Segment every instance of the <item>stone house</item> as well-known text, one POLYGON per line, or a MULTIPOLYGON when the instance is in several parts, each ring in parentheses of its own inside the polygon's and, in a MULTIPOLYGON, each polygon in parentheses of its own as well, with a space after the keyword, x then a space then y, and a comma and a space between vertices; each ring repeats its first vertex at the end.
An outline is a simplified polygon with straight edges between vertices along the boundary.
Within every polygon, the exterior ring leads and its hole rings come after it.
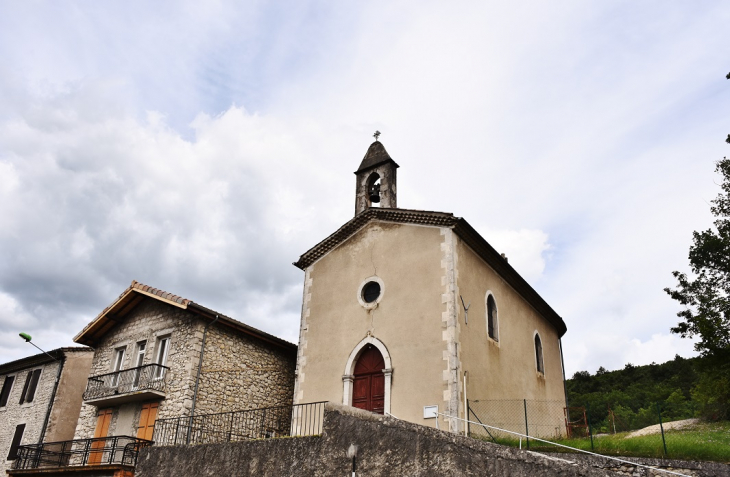
POLYGON ((74 434, 81 405, 82 397, 93 355, 93 350, 85 347, 70 347, 57 349, 0 365, 0 452, 3 457, 3 471, 10 469, 17 455, 19 445, 72 439, 74 434))
MULTIPOLYGON (((369 148, 356 173, 355 217, 301 256, 294 265, 304 271, 304 287, 294 402, 299 403, 318 401, 338 402, 424 425, 435 426, 435 412, 465 418, 467 399, 521 399, 565 402, 564 374, 560 339, 568 329, 562 319, 519 274, 467 221, 450 213, 402 209, 397 207, 396 173, 398 166, 377 139, 369 148)), ((452 432, 466 431, 462 420, 448 419, 452 432)), ((555 421, 555 427, 565 426, 563 421, 555 421)))
POLYGON ((77 439, 93 437, 98 429, 98 416, 111 409, 107 433, 111 435, 133 435, 150 437, 154 418, 140 423, 143 406, 148 403, 157 404, 157 419, 187 416, 193 411, 198 414, 291 404, 296 352, 295 345, 183 298, 133 281, 130 287, 112 304, 75 337, 75 341, 95 348, 89 381, 75 435, 77 439), (114 380, 123 386, 128 378, 132 386, 117 393, 114 380), (197 394, 194 393, 201 352, 203 352, 197 394), (206 339, 205 350, 202 349, 204 334, 206 339))
MULTIPOLYGON (((92 465, 98 475, 128 476, 133 474, 136 452, 145 443, 139 439, 152 440, 155 422, 163 419, 292 404, 296 349, 295 345, 216 312, 187 299, 133 281, 128 288, 73 339, 78 343, 94 347, 94 352, 74 437, 76 441, 62 449, 45 449, 57 455, 70 454, 59 467, 80 466, 79 471, 92 465)), ((15 471, 12 475, 34 475, 33 470, 15 471)))

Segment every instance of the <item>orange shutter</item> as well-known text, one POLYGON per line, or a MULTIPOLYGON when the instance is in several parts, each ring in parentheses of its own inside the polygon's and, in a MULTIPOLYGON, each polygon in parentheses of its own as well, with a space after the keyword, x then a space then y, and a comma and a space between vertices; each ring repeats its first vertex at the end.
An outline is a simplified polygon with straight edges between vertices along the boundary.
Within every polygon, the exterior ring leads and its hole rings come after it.
POLYGON ((149 403, 143 404, 137 433, 137 438, 149 440, 152 440, 154 429, 159 403, 155 402, 156 403, 149 403))
MULTIPOLYGON (((103 438, 107 436, 111 420, 113 413, 113 409, 103 409, 98 412, 97 424, 94 435, 94 438, 103 438)), ((92 442, 91 449, 88 461, 88 465, 98 465, 101 463, 104 451, 105 443, 105 439, 92 442)))

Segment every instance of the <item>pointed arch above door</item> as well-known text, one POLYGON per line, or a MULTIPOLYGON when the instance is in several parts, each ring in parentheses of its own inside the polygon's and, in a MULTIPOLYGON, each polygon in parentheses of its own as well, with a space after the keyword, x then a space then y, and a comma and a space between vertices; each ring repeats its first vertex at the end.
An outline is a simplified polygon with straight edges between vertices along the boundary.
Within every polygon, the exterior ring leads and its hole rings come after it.
MULTIPOLYGON (((382 413, 390 415, 391 407, 391 397, 392 367, 390 355, 385 345, 379 339, 369 335, 356 345, 348 358, 343 377, 343 404, 353 406, 353 389, 357 374, 360 385, 364 376, 373 376, 373 370, 369 369, 373 366, 380 366, 381 362, 375 363, 377 356, 373 351, 378 351, 382 358, 382 398, 380 398, 379 386, 381 386, 377 378, 374 384, 370 378, 369 386, 379 387, 375 391, 376 400, 382 399, 382 413), (358 359, 362 356, 366 359, 362 362, 358 359), (369 349, 373 350, 365 355, 369 349)), ((376 412, 381 412, 379 403, 376 412)), ((372 393, 370 397, 372 406, 372 393)), ((362 402, 362 397, 358 396, 362 402)))

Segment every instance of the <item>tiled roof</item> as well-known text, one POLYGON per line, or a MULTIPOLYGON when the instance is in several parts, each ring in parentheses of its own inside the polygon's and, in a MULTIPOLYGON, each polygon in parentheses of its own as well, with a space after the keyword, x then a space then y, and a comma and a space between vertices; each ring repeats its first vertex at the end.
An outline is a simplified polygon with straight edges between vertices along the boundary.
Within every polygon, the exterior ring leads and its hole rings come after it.
POLYGON ((553 325, 561 336, 568 330, 562 319, 528 283, 521 276, 464 218, 456 217, 450 213, 402 209, 380 208, 369 208, 356 216, 322 241, 303 254, 294 265, 304 270, 342 243, 371 221, 379 221, 452 228, 457 235, 535 308, 542 315, 553 325))
POLYGON ((133 280, 130 288, 136 289, 158 296, 167 300, 175 302, 179 304, 186 305, 192 302, 192 301, 162 290, 148 286, 133 280))
POLYGON ((6 363, 0 364, 0 375, 12 373, 21 370, 38 366, 42 364, 49 363, 55 359, 60 360, 64 354, 74 352, 93 352, 93 348, 85 347, 67 347, 55 349, 47 352, 49 353, 40 353, 6 363))
POLYGON ((213 320, 218 316, 219 322, 244 333, 285 348, 296 349, 296 345, 280 338, 260 330, 182 297, 141 283, 133 280, 131 284, 113 303, 108 306, 75 337, 74 341, 81 344, 93 345, 108 332, 130 311, 146 296, 192 312, 208 320, 213 320))
POLYGON ((371 144, 358 169, 355 173, 357 173, 375 167, 386 162, 391 161, 395 164, 396 168, 400 166, 389 156, 382 143, 377 140, 371 144))
POLYGON ((303 270, 333 249, 373 219, 390 222, 437 226, 438 227, 453 227, 459 219, 448 213, 402 209, 380 208, 369 208, 356 216, 345 224, 332 234, 303 254, 294 265, 303 270))

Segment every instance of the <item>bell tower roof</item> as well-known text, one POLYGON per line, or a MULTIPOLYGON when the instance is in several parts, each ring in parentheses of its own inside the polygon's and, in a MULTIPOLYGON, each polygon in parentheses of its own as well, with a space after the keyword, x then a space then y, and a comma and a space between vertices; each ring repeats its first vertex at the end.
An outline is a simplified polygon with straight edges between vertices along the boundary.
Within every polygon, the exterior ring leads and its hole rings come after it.
POLYGON ((371 169, 389 161, 392 162, 397 169, 399 166, 390 156, 380 141, 376 140, 369 147, 358 169, 355 174, 371 169))

